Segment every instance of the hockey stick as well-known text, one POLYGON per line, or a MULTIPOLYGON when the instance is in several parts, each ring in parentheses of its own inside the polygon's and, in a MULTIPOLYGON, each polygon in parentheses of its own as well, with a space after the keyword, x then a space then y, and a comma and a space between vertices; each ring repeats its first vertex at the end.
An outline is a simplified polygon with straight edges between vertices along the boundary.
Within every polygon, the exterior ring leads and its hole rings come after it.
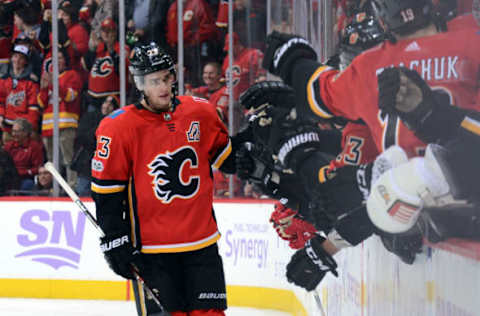
POLYGON ((326 316, 325 310, 324 310, 322 302, 318 293, 315 289, 313 293, 314 298, 316 302, 317 306, 320 311, 322 316, 326 316))
MULTIPOLYGON (((68 184, 65 180, 55 168, 52 162, 46 162, 45 167, 52 175, 55 179, 65 191, 72 200, 79 208, 92 224, 100 234, 102 238, 106 235, 104 232, 88 209, 78 196, 68 184)), ((138 267, 135 264, 131 263, 132 267, 132 271, 134 276, 137 281, 141 283, 147 293, 154 301, 161 310, 161 316, 171 316, 165 309, 154 291, 148 287, 143 278, 140 276, 138 267)))

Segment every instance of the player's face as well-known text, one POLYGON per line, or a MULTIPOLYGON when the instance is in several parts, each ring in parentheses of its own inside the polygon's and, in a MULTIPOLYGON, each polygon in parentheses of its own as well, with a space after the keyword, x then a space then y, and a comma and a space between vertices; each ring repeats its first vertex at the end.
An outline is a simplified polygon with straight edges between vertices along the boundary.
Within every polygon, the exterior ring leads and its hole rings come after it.
POLYGON ((206 65, 204 68, 203 75, 203 79, 205 83, 207 86, 211 86, 215 85, 219 81, 220 75, 216 68, 214 66, 210 65, 206 65))
POLYGON ((150 105, 154 110, 159 111, 163 111, 168 110, 171 104, 172 99, 173 95, 172 90, 172 86, 175 80, 175 76, 168 70, 162 70, 144 76, 145 81, 144 92, 148 99, 150 105))

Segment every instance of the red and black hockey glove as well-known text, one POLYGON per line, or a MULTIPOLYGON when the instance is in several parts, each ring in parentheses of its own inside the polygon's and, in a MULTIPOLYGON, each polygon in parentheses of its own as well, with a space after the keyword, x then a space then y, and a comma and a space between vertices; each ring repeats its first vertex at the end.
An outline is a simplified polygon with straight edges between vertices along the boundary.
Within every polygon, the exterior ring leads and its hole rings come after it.
POLYGON ((270 218, 270 221, 280 238, 289 241, 289 246, 293 249, 298 249, 303 248, 306 242, 307 241, 316 236, 316 229, 312 224, 296 216, 299 213, 286 206, 281 202, 277 202, 275 205, 275 209, 270 218))
POLYGON ((311 44, 305 39, 299 36, 290 34, 282 33, 274 31, 267 38, 267 46, 263 61, 262 66, 271 73, 277 76, 280 76, 285 83, 290 84, 291 82, 291 74, 293 67, 292 67, 295 61, 301 58, 317 60, 317 55, 311 44))
POLYGON ((290 261, 287 265, 287 270, 286 275, 289 282, 310 291, 314 290, 325 276, 327 272, 331 271, 336 276, 338 276, 337 268, 337 264, 333 257, 323 249, 322 244, 326 239, 318 235, 316 237, 306 242, 305 248, 297 251, 292 257, 290 261))
POLYGON ((139 252, 131 244, 128 234, 119 234, 117 235, 113 234, 100 238, 100 247, 109 266, 115 273, 127 279, 135 279, 132 270, 132 263, 138 262, 139 252))

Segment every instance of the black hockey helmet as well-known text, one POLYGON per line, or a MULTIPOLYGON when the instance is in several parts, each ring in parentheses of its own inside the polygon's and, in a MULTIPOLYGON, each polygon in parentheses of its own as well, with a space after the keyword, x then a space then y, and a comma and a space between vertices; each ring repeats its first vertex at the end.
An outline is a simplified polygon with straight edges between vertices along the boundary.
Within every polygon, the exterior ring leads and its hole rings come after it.
POLYGON ((433 5, 431 0, 373 0, 372 5, 377 16, 388 28, 388 31, 391 31, 400 35, 406 35, 424 27, 432 22, 433 5))
POLYGON ((343 69, 347 67, 355 57, 365 50, 373 47, 384 41, 386 37, 383 29, 377 20, 372 17, 367 15, 364 13, 358 13, 354 18, 352 23, 346 26, 342 32, 342 37, 340 45, 340 69, 343 69))
POLYGON ((133 49, 130 60, 129 70, 133 77, 138 90, 143 91, 144 80, 143 79, 145 75, 162 70, 169 70, 175 77, 175 82, 172 89, 173 89, 174 96, 177 95, 177 90, 176 73, 174 61, 168 53, 158 46, 154 41, 149 44, 136 47, 133 49))

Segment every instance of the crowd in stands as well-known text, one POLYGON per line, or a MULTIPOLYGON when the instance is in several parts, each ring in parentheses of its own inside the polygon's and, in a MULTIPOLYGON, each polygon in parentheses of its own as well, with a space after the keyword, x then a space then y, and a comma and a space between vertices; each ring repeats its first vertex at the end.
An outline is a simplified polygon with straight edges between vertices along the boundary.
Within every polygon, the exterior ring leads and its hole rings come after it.
MULTIPOLYGON (((59 146, 63 175, 80 196, 90 196, 90 159, 95 149, 95 130, 101 119, 119 107, 120 79, 120 49, 126 50, 127 75, 129 53, 133 47, 155 41, 176 58, 178 45, 177 0, 125 0, 126 34, 126 46, 121 48, 118 36, 118 0, 59 0, 58 12, 59 32, 58 38, 59 52, 58 64, 59 76, 59 146)), ((13 194, 44 194, 50 192, 51 180, 47 181, 42 165, 53 157, 52 52, 52 12, 50 0, 1 0, 0 5, 0 123, 2 133, 0 151, 0 195, 13 194)), ((234 132, 242 124, 244 113, 237 101, 242 92, 255 83, 266 78, 265 70, 261 66, 265 44, 267 17, 266 0, 234 0, 234 24, 233 44, 229 44, 228 23, 228 0, 181 0, 183 4, 183 21, 185 93, 208 99, 216 109, 223 121, 229 124, 229 91, 225 79, 232 75, 234 110, 234 132), (230 46, 233 47, 234 64, 231 70, 227 56, 230 46)), ((335 0, 336 21, 335 27, 339 34, 355 14, 364 9, 368 1, 335 0)), ((229 178, 215 171, 216 196, 228 196, 229 178)), ((254 196, 250 186, 234 178, 235 196, 254 196)), ((127 104, 136 102, 139 97, 129 76, 127 83, 127 104)), ((452 0, 439 0, 449 11, 452 0)))

